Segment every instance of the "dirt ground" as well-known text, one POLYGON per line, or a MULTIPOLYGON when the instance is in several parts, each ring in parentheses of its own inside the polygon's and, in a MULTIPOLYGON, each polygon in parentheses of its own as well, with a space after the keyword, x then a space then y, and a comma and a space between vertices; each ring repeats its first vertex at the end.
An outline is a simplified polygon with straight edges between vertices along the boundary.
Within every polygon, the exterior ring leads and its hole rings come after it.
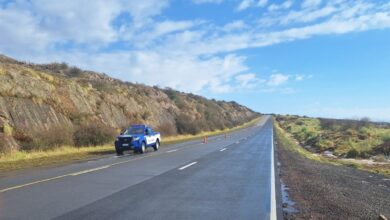
POLYGON ((280 164, 280 177, 287 186, 290 199, 295 202, 294 208, 298 209, 298 213, 283 213, 285 219, 379 219, 380 213, 390 219, 390 177, 359 170, 351 167, 331 165, 310 160, 288 150, 283 146, 277 144, 278 156, 278 161, 280 164))

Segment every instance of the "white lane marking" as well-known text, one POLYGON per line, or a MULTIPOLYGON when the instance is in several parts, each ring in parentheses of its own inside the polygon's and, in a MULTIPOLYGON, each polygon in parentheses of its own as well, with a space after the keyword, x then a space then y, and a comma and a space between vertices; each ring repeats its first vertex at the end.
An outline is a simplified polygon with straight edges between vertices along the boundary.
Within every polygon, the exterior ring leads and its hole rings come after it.
POLYGON ((238 144, 241 142, 239 141, 234 142, 237 144, 238 144))
POLYGON ((54 180, 60 179, 71 176, 75 176, 90 172, 91 172, 107 168, 113 166, 125 163, 127 163, 144 158, 153 156, 154 155, 149 155, 147 156, 139 157, 128 160, 110 164, 105 166, 92 169, 84 170, 76 172, 66 174, 58 176, 45 179, 39 180, 24 184, 13 186, 8 188, 0 189, 0 193, 2 193, 13 190, 25 187, 42 183, 47 182, 54 180))
POLYGON ((178 151, 178 149, 176 149, 172 150, 166 151, 166 153, 170 153, 178 151))
POLYGON ((84 174, 100 170, 110 168, 108 167, 112 167, 109 165, 105 165, 107 166, 103 166, 91 169, 85 170, 78 172, 69 174, 72 176, 75 176, 84 174))
POLYGON ((193 162, 191 163, 179 168, 179 170, 183 170, 187 168, 196 164, 197 164, 197 162, 193 162))
POLYGON ((224 148, 220 150, 222 152, 228 149, 226 148, 224 148))
POLYGON ((270 200, 271 205, 270 216, 270 220, 277 220, 276 205, 276 200, 275 183, 275 179, 274 160, 274 143, 273 132, 273 128, 272 126, 271 135, 271 193, 270 200))

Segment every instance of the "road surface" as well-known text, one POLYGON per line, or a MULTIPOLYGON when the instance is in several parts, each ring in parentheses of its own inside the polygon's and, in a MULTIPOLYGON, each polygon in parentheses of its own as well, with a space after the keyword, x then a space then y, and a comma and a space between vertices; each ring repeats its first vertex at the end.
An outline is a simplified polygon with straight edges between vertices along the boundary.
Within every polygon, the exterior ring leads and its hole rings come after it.
POLYGON ((60 167, 40 169, 11 173, 0 178, 0 219, 141 219, 276 219, 274 171, 273 166, 272 122, 269 117, 265 117, 257 125, 234 132, 230 137, 218 136, 210 138, 206 145, 199 140, 164 146, 156 152, 149 148, 147 153, 134 155, 129 153, 119 157, 112 155, 100 159, 82 162, 60 167))

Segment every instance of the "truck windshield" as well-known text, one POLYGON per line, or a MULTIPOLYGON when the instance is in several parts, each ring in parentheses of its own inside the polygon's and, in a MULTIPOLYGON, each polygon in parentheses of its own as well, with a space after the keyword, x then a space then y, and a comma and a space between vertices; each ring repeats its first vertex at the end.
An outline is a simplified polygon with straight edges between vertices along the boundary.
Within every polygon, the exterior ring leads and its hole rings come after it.
POLYGON ((144 128, 142 127, 131 127, 129 128, 128 128, 126 132, 123 134, 144 134, 144 128))

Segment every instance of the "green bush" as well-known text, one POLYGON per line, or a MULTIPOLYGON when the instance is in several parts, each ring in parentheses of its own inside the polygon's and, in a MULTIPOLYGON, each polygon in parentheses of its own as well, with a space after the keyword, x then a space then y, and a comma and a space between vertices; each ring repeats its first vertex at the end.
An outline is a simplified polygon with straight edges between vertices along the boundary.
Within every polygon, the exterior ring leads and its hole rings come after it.
POLYGON ((385 134, 381 136, 382 141, 385 142, 390 142, 390 134, 385 134))
POLYGON ((74 139, 74 144, 77 146, 96 146, 105 144, 111 142, 114 138, 116 134, 115 130, 112 128, 102 125, 91 124, 89 125, 82 125, 78 127, 74 133, 73 137, 74 139))
POLYGON ((370 157, 370 153, 369 155, 366 151, 362 151, 361 153, 360 151, 359 157, 364 159, 368 159, 370 157))
POLYGON ((346 157, 349 158, 355 158, 359 156, 359 151, 357 151, 357 150, 353 148, 354 149, 351 149, 347 152, 346 157))

